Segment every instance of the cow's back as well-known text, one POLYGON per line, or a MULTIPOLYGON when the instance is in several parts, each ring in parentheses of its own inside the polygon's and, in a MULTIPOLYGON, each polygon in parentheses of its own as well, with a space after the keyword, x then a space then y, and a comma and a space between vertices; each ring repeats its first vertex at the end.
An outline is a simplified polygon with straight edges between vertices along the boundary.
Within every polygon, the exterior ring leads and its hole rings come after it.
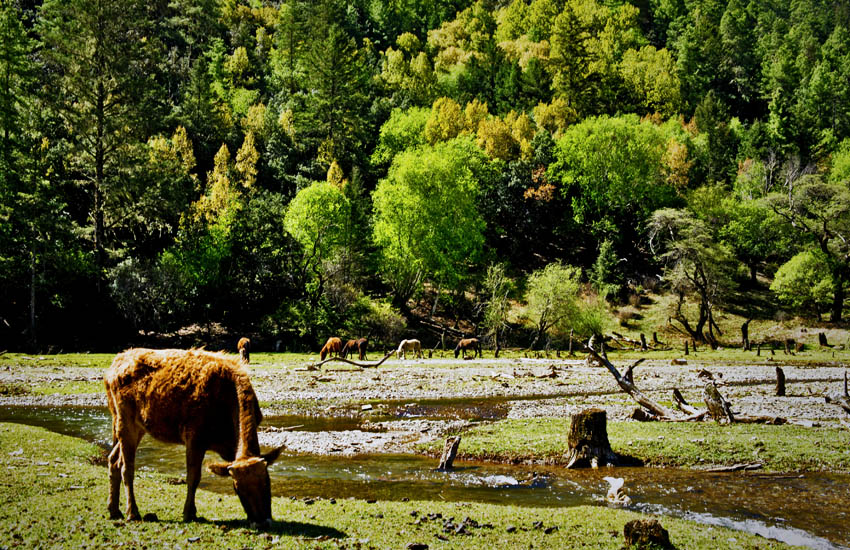
POLYGON ((136 422, 155 438, 168 442, 185 443, 186 434, 201 435, 207 440, 221 438, 228 447, 236 438, 235 424, 237 407, 237 393, 234 375, 243 374, 238 364, 225 355, 198 350, 157 350, 137 348, 118 354, 104 376, 111 408, 118 409, 125 420, 136 422))

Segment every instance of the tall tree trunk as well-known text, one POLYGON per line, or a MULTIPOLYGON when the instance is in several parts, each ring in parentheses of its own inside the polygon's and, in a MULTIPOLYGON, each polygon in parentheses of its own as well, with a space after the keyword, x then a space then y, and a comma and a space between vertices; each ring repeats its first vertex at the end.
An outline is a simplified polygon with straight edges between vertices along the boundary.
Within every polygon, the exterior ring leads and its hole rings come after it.
POLYGON ((36 256, 34 251, 31 251, 30 256, 30 313, 29 342, 34 350, 37 343, 36 334, 36 256))

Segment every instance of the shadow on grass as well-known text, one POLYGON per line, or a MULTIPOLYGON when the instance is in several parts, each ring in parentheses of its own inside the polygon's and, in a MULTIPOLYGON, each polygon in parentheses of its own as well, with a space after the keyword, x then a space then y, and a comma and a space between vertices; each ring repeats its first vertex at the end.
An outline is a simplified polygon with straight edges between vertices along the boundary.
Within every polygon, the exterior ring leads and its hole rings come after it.
MULTIPOLYGON (((286 536, 291 536, 318 539, 329 539, 344 538, 348 536, 346 533, 335 528, 316 524, 297 522, 273 520, 270 527, 261 527, 246 520, 211 520, 201 517, 194 519, 194 523, 212 525, 229 529, 243 529, 252 530, 259 534, 264 533, 286 536)), ((184 524, 181 520, 158 520, 155 515, 145 515, 145 522, 184 524)))

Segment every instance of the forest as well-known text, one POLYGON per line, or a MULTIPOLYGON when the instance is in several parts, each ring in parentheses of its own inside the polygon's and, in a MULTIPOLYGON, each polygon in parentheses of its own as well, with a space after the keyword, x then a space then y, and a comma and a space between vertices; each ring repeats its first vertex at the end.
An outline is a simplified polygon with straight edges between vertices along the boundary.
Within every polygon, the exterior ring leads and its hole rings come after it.
POLYGON ((695 341, 718 346, 716 314, 733 292, 762 288, 784 311, 821 322, 843 322, 850 262, 850 2, 811 0, 477 0, 146 0, 0 0, 0 349, 32 350, 108 348, 193 326, 217 326, 292 350, 317 349, 329 334, 364 335, 386 343, 435 325, 488 338, 490 345, 532 347, 600 333, 615 306, 650 288, 671 295, 669 322, 695 341))

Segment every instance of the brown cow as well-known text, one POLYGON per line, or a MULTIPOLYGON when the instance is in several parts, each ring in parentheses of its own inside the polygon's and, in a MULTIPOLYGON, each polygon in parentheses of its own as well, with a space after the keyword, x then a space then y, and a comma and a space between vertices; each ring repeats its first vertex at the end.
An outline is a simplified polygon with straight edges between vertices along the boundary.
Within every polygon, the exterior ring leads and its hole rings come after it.
POLYGON ((466 339, 461 339, 455 349, 454 354, 455 358, 457 358, 460 352, 463 351, 463 357, 466 358, 466 350, 471 349, 473 352, 473 358, 477 357, 482 357, 480 343, 477 338, 470 338, 466 339))
POLYGON ((279 456, 282 447, 261 456, 256 428, 263 418, 247 372, 231 356, 199 350, 169 350, 131 349, 117 355, 104 377, 109 407, 112 417, 113 446, 109 456, 109 482, 108 511, 112 519, 120 519, 119 494, 122 478, 126 489, 128 519, 141 520, 135 499, 133 486, 136 450, 145 432, 164 442, 186 445, 187 493, 183 511, 184 522, 197 518, 194 496, 201 477, 202 461, 207 450, 213 450, 227 462, 207 465, 212 473, 233 478, 234 488, 251 522, 271 524, 271 495, 268 468, 279 456))
POLYGON ((361 361, 366 359, 366 355, 368 344, 368 340, 364 337, 359 339, 353 339, 348 341, 342 349, 342 357, 345 359, 350 352, 353 356, 354 350, 358 350, 358 356, 361 361))
POLYGON ((336 337, 330 337, 320 352, 320 360, 324 360, 326 356, 334 356, 332 355, 340 356, 342 348, 342 342, 340 338, 336 337))
POLYGON ((241 359, 246 365, 250 363, 250 341, 247 337, 243 337, 238 341, 237 348, 239 352, 241 359))

